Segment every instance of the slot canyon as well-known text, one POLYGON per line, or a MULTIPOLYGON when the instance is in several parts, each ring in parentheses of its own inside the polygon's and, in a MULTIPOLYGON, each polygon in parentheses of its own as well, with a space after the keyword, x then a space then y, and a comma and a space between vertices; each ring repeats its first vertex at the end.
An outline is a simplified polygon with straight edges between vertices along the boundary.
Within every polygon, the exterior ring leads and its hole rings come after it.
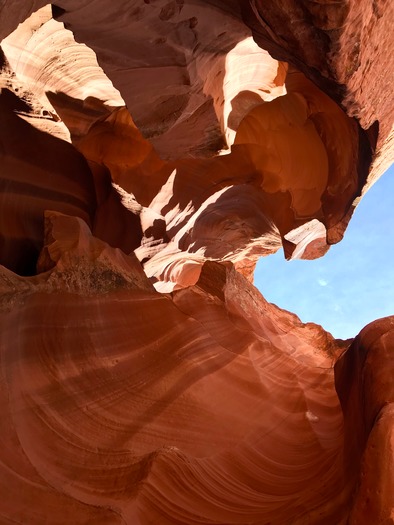
POLYGON ((0 525, 394 525, 394 356, 394 316, 373 321, 351 340, 336 339, 316 323, 302 323, 296 315, 267 302, 252 282, 257 261, 280 250, 286 259, 318 259, 341 240, 359 200, 393 162, 394 142, 394 4, 393 0, 60 0, 55 5, 37 0, 0 0, 0 525))

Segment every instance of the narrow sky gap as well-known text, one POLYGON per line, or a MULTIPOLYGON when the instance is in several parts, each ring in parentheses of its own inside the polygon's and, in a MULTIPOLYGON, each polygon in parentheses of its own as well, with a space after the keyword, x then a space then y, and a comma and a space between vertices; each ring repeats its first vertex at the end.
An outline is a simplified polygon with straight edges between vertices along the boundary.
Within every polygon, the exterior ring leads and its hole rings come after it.
POLYGON ((255 284, 267 300, 297 314, 303 322, 314 322, 320 324, 335 337, 344 339, 356 336, 362 328, 375 319, 394 314, 394 206, 393 202, 394 188, 394 164, 377 182, 364 197, 355 211, 342 241, 332 247, 324 257, 313 261, 286 261, 281 250, 274 255, 260 259, 255 272, 255 284))

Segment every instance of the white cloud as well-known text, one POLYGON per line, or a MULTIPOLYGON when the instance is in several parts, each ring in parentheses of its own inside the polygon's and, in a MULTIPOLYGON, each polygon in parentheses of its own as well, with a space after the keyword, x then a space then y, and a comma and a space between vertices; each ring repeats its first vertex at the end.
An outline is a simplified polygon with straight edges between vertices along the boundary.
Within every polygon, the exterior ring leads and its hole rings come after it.
POLYGON ((324 280, 326 279, 319 278, 318 280, 318 284, 323 287, 328 285, 328 281, 324 280))

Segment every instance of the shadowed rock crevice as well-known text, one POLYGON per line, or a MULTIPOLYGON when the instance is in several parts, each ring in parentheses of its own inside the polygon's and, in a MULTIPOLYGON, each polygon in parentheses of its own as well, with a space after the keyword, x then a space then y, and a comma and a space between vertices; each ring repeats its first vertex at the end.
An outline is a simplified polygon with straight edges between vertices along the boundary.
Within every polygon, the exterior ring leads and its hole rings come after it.
POLYGON ((3 89, 0 96, 1 125, 0 130, 1 154, 1 165, 0 185, 2 198, 0 228, 1 236, 3 240, 0 255, 1 264, 22 275, 33 275, 36 261, 43 244, 44 225, 43 214, 46 209, 53 209, 80 217, 90 226, 96 206, 92 175, 84 157, 69 144, 37 129, 28 123, 29 118, 23 119, 18 113, 30 115, 31 107, 26 101, 21 100, 10 91, 3 89))

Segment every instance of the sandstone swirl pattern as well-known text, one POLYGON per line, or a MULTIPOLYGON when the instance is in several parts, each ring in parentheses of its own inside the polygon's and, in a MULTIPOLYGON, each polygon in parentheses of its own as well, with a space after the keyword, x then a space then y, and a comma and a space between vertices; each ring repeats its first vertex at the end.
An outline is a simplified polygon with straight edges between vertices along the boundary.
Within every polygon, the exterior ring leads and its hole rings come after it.
POLYGON ((0 165, 0 523, 46 524, 209 525, 365 525, 394 523, 393 426, 393 318, 377 320, 352 341, 336 340, 316 324, 304 324, 294 315, 266 302, 252 284, 255 261, 282 248, 287 258, 316 258, 340 241, 360 197, 391 161, 393 110, 389 92, 393 69, 393 40, 386 32, 393 15, 393 5, 384 1, 332 2, 185 0, 61 0, 51 7, 43 2, 4 1, 0 9, 0 165))

